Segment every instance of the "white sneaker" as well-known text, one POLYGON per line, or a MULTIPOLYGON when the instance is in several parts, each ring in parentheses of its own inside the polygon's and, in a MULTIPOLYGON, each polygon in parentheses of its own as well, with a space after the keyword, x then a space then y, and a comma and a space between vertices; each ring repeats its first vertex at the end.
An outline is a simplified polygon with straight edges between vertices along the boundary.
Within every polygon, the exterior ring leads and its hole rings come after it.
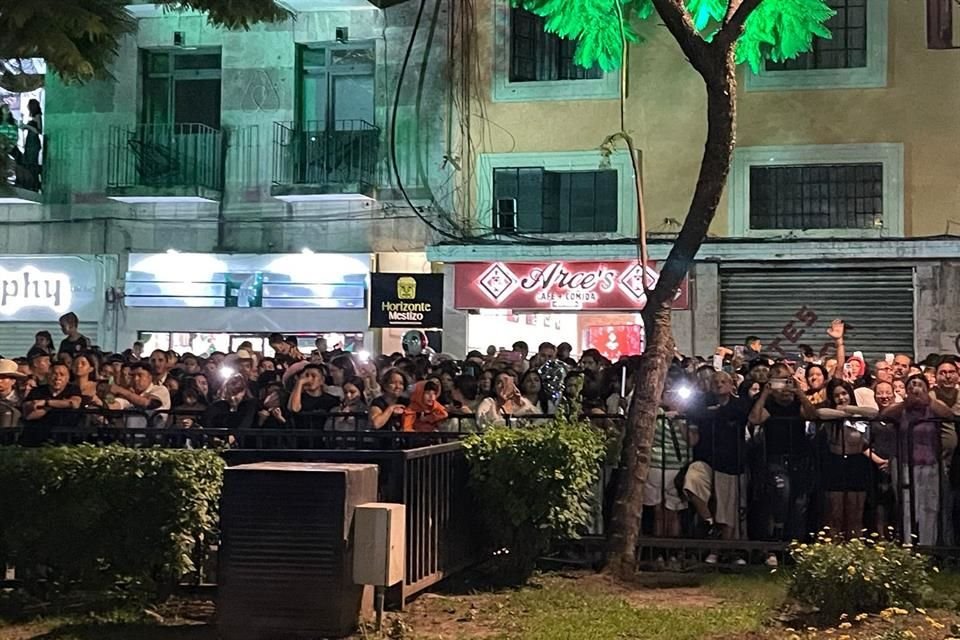
POLYGON ((738 566, 745 566, 747 563, 746 559, 743 558, 743 557, 739 557, 735 560, 734 564, 738 566))
POLYGON ((774 554, 770 554, 766 559, 765 564, 769 567, 774 567, 772 568, 778 567, 778 559, 774 554))
POLYGON ((716 553, 711 553, 705 558, 705 563, 710 565, 717 564, 718 560, 718 557, 716 553))

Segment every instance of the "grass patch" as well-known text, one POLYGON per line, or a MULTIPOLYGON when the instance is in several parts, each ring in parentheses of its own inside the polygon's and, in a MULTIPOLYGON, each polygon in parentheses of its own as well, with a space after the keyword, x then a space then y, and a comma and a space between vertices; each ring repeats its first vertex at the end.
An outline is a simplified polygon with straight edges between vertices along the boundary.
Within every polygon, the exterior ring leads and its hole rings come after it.
POLYGON ((760 629, 783 598, 784 587, 769 575, 715 576, 705 577, 701 586, 662 589, 645 586, 628 586, 613 582, 601 576, 549 574, 539 578, 530 586, 514 591, 459 597, 431 597, 416 604, 408 617, 410 627, 405 637, 429 639, 442 638, 489 638, 499 640, 585 640, 615 638, 635 638, 647 640, 690 640, 743 634, 760 629))

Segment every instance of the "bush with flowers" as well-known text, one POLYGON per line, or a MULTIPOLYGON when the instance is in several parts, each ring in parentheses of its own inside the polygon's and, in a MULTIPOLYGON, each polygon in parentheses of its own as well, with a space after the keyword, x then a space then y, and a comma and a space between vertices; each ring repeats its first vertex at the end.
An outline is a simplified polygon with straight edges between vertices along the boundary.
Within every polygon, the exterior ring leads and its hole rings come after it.
POLYGON ((800 602, 817 607, 823 616, 834 617, 843 614, 852 615, 863 612, 879 612, 890 607, 913 607, 921 605, 925 593, 930 589, 929 561, 909 547, 880 539, 876 534, 866 537, 838 543, 830 539, 830 532, 826 530, 819 534, 815 543, 805 544, 794 542, 791 546, 791 555, 795 565, 790 578, 789 593, 800 602))

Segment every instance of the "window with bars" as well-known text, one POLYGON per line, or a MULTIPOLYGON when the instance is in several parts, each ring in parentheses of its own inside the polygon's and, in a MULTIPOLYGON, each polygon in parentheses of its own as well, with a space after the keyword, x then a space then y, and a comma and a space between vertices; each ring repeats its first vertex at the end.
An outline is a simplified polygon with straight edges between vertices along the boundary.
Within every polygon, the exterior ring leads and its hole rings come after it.
POLYGON ((839 229, 874 229, 883 227, 884 201, 884 166, 881 162, 872 163, 813 164, 766 166, 751 166, 749 186, 749 227, 754 230, 839 229))
POLYGON ((814 70, 821 69, 851 69, 867 67, 867 33, 868 29, 867 10, 867 0, 827 0, 827 4, 837 12, 826 24, 832 35, 832 38, 814 38, 812 51, 781 63, 767 62, 766 69, 770 71, 814 70))
MULTIPOLYGON (((535 167, 513 167, 493 169, 493 196, 494 208, 500 200, 515 200, 515 217, 513 221, 516 231, 531 233, 578 233, 617 232, 619 216, 618 203, 619 187, 617 170, 575 171, 556 171, 535 167)), ((494 226, 501 225, 502 217, 494 210, 494 226)))
POLYGON ((521 8, 514 7, 510 11, 510 54, 509 77, 510 82, 522 82, 599 79, 603 77, 602 71, 597 65, 590 69, 585 69, 575 64, 573 58, 577 43, 544 31, 545 19, 521 8))

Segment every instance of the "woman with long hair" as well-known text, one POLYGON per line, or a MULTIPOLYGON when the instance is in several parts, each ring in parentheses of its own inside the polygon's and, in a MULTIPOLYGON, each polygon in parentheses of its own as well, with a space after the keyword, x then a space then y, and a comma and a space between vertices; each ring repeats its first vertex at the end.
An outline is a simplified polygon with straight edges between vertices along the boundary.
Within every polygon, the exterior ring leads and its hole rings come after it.
POLYGON ((867 445, 867 424, 854 418, 875 418, 878 413, 873 407, 858 407, 853 386, 847 381, 834 378, 826 386, 826 399, 824 405, 816 411, 819 419, 829 421, 823 428, 822 482, 827 498, 825 524, 840 535, 856 537, 863 526, 864 508, 867 492, 873 476, 871 460, 884 469, 888 461, 878 457, 867 445))
POLYGON ((554 413, 556 406, 551 401, 543 386, 542 379, 539 373, 535 369, 530 369, 521 376, 519 383, 519 388, 525 399, 536 408, 538 413, 546 415, 554 413))

